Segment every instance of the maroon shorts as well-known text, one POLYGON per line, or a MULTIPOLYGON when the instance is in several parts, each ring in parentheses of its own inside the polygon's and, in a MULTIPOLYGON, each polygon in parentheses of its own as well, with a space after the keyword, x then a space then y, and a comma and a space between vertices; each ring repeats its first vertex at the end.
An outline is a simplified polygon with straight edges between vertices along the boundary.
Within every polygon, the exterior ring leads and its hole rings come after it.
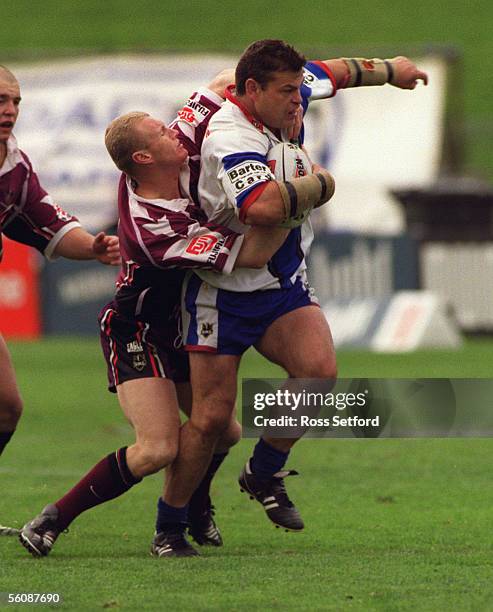
POLYGON ((188 355, 181 347, 181 341, 178 325, 178 320, 171 319, 162 327, 123 316, 116 309, 114 303, 109 303, 101 311, 99 315, 100 333, 101 344, 108 368, 109 391, 116 392, 116 386, 126 381, 135 379, 152 377, 167 378, 177 383, 189 381, 189 372, 188 355))

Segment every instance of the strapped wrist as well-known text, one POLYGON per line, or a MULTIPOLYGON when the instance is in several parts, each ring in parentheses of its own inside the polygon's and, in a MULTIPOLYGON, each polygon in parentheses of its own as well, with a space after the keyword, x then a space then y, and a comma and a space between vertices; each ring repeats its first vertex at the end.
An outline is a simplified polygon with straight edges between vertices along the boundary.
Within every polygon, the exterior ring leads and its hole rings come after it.
POLYGON ((344 87, 355 87, 364 86, 381 85, 392 82, 394 75, 393 67, 391 60, 384 60, 377 58, 372 59, 358 58, 342 58, 348 69, 348 80, 344 87))

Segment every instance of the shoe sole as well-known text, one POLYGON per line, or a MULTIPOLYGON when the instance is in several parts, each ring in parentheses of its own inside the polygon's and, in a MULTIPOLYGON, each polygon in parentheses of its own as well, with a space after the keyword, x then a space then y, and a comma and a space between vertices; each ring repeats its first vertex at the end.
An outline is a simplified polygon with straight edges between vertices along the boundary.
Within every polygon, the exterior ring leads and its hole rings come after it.
POLYGON ((164 558, 186 558, 199 557, 200 555, 197 551, 196 554, 181 555, 171 554, 166 554, 160 555, 151 549, 150 554, 151 556, 159 559, 164 558))
MULTIPOLYGON (((277 529, 282 529, 287 532, 294 533, 298 533, 304 530, 304 526, 299 529, 290 528, 285 526, 286 525, 281 525, 276 522, 269 516, 265 510, 264 511, 267 517, 277 529)), ((261 503, 245 485, 240 483, 240 492, 244 493, 246 492, 249 496, 250 500, 254 500, 261 504, 261 503)))
POLYGON ((208 539, 202 540, 201 539, 197 539, 193 534, 189 532, 189 534, 195 543, 199 545, 200 546, 206 546, 219 547, 223 546, 223 541, 219 542, 208 539))
POLYGON ((33 557, 38 558, 42 557, 47 555, 47 553, 42 553, 21 531, 19 534, 19 539, 20 543, 24 546, 33 557))

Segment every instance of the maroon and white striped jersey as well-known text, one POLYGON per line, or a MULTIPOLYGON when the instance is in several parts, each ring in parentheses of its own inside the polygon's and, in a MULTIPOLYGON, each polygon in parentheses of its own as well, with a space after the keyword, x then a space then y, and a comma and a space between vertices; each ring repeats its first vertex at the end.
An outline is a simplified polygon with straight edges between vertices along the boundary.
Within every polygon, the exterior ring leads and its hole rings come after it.
POLYGON ((16 241, 35 247, 49 259, 54 259, 54 249, 64 235, 73 228, 80 226, 78 220, 59 207, 42 187, 27 155, 18 148, 15 137, 11 136, 7 142, 7 156, 0 170, 0 260, 2 255, 1 240, 2 233, 16 241))
POLYGON ((197 92, 193 93, 181 110, 177 112, 177 117, 171 122, 170 127, 178 131, 178 138, 188 152, 188 160, 180 175, 180 185, 183 195, 190 198, 200 207, 200 201, 198 195, 198 186, 201 163, 201 147, 207 131, 210 119, 220 108, 225 99, 206 88, 200 88, 197 92))
POLYGON ((180 173, 180 188, 184 197, 172 200, 156 199, 145 199, 135 193, 133 181, 123 173, 120 179, 118 197, 119 219, 118 233, 123 264, 117 283, 118 290, 115 298, 119 307, 129 316, 136 316, 147 321, 156 319, 155 310, 160 309, 163 316, 166 304, 170 307, 177 302, 185 269, 204 269, 223 274, 231 273, 245 236, 215 222, 209 222, 197 202, 197 186, 200 167, 200 150, 209 120, 223 100, 205 88, 193 94, 171 125, 178 131, 178 138, 190 154, 180 173))

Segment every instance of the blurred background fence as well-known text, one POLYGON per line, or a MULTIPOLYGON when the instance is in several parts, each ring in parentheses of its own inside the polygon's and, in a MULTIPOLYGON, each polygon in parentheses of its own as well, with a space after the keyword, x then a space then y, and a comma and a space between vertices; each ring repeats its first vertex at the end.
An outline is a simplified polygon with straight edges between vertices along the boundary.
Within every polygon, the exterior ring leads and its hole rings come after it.
MULTIPOLYGON (((89 230, 113 228, 116 220, 116 174, 103 146, 104 128, 112 118, 131 109, 145 110, 169 121, 194 89, 224 67, 233 66, 243 47, 260 37, 281 37, 294 44, 309 57, 409 55, 431 74, 429 87, 406 93, 391 87, 341 92, 333 100, 313 103, 307 123, 307 145, 314 159, 332 169, 338 187, 331 206, 313 218, 318 233, 310 262, 311 278, 332 326, 337 344, 384 350, 408 350, 422 346, 459 346, 461 332, 493 332, 493 246, 492 189, 493 86, 490 47, 493 10, 485 1, 434 7, 424 2, 363 2, 353 6, 341 3, 307 2, 259 3, 230 7, 192 1, 180 7, 151 1, 107 3, 47 0, 43 3, 20 1, 14 4, 0 0, 2 12, 1 63, 7 64, 20 78, 23 100, 16 134, 21 147, 31 156, 44 185, 61 205, 77 215, 89 230)), ((36 337, 41 333, 95 333, 97 310, 112 295, 115 272, 95 265, 61 261, 45 265, 35 255, 6 241, 6 261, 0 270, 0 318, 3 332, 9 337, 36 337)))

